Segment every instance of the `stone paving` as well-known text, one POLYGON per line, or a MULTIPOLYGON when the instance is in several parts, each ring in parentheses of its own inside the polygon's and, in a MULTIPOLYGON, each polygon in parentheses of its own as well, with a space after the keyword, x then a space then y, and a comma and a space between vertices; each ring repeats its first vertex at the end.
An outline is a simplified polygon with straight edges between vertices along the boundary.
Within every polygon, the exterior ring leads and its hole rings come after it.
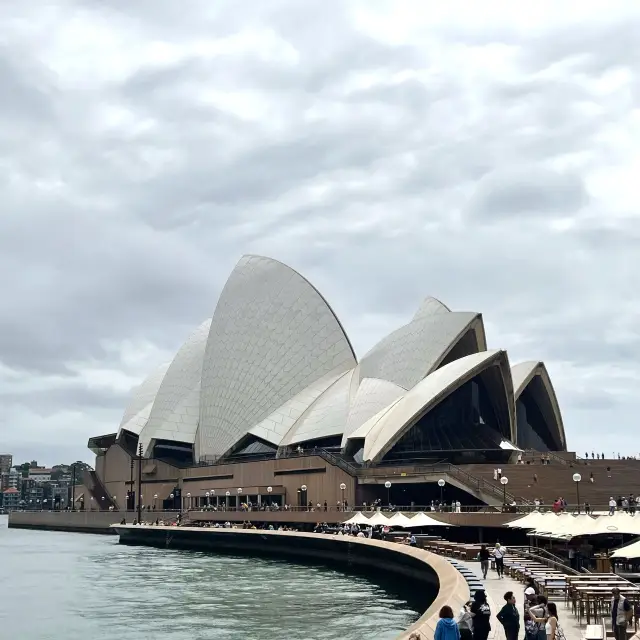
MULTIPOLYGON (((508 576, 500 579, 495 571, 490 570, 486 580, 483 581, 479 562, 471 562, 457 561, 462 565, 473 571, 484 584, 492 613, 492 631, 489 638, 495 640, 505 640, 504 628, 495 617, 505 603, 503 595, 508 591, 514 591, 521 618, 520 640, 524 638, 524 626, 522 622, 524 593, 524 585, 508 576)), ((586 627, 586 622, 580 627, 578 623, 578 618, 572 614, 570 606, 566 608, 564 600, 555 600, 557 606, 561 624, 567 640, 581 640, 586 627)))

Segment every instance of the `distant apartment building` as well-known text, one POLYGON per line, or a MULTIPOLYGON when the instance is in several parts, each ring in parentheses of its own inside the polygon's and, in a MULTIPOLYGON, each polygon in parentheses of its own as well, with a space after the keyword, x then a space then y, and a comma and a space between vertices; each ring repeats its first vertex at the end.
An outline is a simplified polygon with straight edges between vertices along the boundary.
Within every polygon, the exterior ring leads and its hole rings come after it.
POLYGON ((20 500, 20 493, 17 489, 13 488, 9 488, 2 492, 2 506, 5 511, 10 511, 15 510, 19 508, 20 500))
POLYGON ((7 474, 13 465, 13 459, 12 454, 0 454, 0 475, 7 474))
POLYGON ((18 470, 14 468, 10 468, 6 473, 3 472, 0 476, 0 491, 4 491, 11 488, 19 490, 21 489, 22 473, 18 470))
POLYGON ((52 469, 46 468, 37 467, 29 469, 28 479, 33 480, 38 483, 50 482, 51 480, 52 469))
POLYGON ((35 479, 24 478, 22 482, 22 496, 28 508, 38 508, 40 507, 45 496, 45 483, 34 480, 35 479))

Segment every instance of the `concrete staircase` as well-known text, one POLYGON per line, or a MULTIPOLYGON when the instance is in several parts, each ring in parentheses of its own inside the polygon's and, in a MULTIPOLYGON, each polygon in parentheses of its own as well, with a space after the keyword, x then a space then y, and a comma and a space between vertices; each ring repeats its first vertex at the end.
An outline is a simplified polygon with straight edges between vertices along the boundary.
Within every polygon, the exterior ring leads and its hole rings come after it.
MULTIPOLYGON (((580 503, 589 502, 592 510, 606 510, 610 497, 636 495, 640 494, 640 460, 581 460, 557 462, 552 458, 549 465, 541 465, 539 461, 535 464, 510 464, 501 466, 503 476, 507 477, 509 481, 507 487, 509 493, 531 502, 537 498, 542 500, 548 507, 561 495, 571 506, 576 507, 577 497, 576 483, 572 476, 578 472, 582 478, 579 484, 580 503), (594 482, 589 481, 592 473, 594 482)), ((502 485, 493 479, 495 465, 463 465, 459 468, 501 490, 502 485)))

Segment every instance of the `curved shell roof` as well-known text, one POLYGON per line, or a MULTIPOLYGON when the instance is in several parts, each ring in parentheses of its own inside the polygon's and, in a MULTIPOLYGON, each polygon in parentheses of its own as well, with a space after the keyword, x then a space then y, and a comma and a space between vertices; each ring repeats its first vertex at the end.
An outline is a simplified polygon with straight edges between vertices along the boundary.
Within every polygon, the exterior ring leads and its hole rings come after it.
POLYGON ((342 375, 323 393, 316 400, 292 427, 281 441, 281 447, 342 434, 348 416, 355 368, 342 375))
POLYGON ((262 256, 244 256, 238 263, 226 283, 215 311, 203 362, 200 422, 196 444, 198 458, 218 456, 225 452, 252 428, 314 382, 330 374, 342 373, 356 366, 355 354, 341 325, 329 305, 313 286, 294 270, 277 261, 262 256))
POLYGON ((566 439, 563 421, 558 400, 549 375, 545 365, 542 361, 527 361, 514 365, 511 369, 514 391, 514 398, 517 401, 523 392, 536 376, 540 376, 542 382, 549 399, 554 414, 561 443, 566 448, 566 439))
POLYGON ((433 297, 427 297, 422 303, 416 312, 412 320, 413 321, 420 319, 420 318, 435 314, 448 313, 452 311, 449 308, 439 300, 433 297))
POLYGON ((322 394, 338 379, 345 374, 341 373, 324 377, 313 383, 277 409, 258 424, 249 430, 250 434, 279 446, 283 439, 291 429, 299 418, 303 415, 316 400, 322 394))
POLYGON ((133 391, 131 399, 123 415, 118 433, 124 429, 138 435, 146 423, 158 390, 171 363, 165 363, 156 369, 133 391))
POLYGON ((166 439, 189 443, 194 443, 198 422, 198 409, 203 355, 212 320, 206 320, 191 335, 179 350, 170 365, 159 388, 146 425, 140 434, 140 441, 145 452, 153 439, 166 439))
POLYGON ((345 446, 347 439, 375 414, 406 393, 405 389, 391 382, 375 378, 366 378, 361 381, 351 405, 343 434, 342 446, 345 446))
MULTIPOLYGON (((426 313, 418 316, 409 323, 385 337, 362 358, 360 365, 362 378, 377 378, 389 381, 406 389, 410 389, 438 367, 460 338, 470 329, 474 323, 481 322, 481 314, 469 312, 448 312, 441 310, 435 313, 426 313)), ((426 308, 433 308, 435 304, 431 303, 426 308)))
POLYGON ((366 432, 364 454, 364 461, 379 461, 387 452, 415 422, 420 417, 425 414, 451 393, 484 370, 496 364, 501 367, 503 375, 510 385, 506 390, 509 404, 511 434, 514 435, 515 423, 515 413, 512 393, 510 372, 506 352, 498 350, 473 354, 454 361, 431 374, 394 403, 379 413, 366 424, 366 432))

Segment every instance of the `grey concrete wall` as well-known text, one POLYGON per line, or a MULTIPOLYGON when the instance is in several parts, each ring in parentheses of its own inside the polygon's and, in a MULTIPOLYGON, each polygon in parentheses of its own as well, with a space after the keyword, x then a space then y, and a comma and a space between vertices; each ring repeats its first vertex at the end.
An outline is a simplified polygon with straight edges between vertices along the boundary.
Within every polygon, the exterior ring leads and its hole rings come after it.
MULTIPOLYGON (((133 512, 108 512, 88 511, 64 512, 30 511, 14 511, 9 514, 8 528, 20 528, 97 533, 115 533, 110 528, 112 524, 119 523, 124 516, 128 522, 132 522, 137 515, 133 512)), ((155 512, 147 512, 146 517, 151 514, 153 519, 172 519, 176 517, 176 512, 167 512, 157 511, 155 512)))

